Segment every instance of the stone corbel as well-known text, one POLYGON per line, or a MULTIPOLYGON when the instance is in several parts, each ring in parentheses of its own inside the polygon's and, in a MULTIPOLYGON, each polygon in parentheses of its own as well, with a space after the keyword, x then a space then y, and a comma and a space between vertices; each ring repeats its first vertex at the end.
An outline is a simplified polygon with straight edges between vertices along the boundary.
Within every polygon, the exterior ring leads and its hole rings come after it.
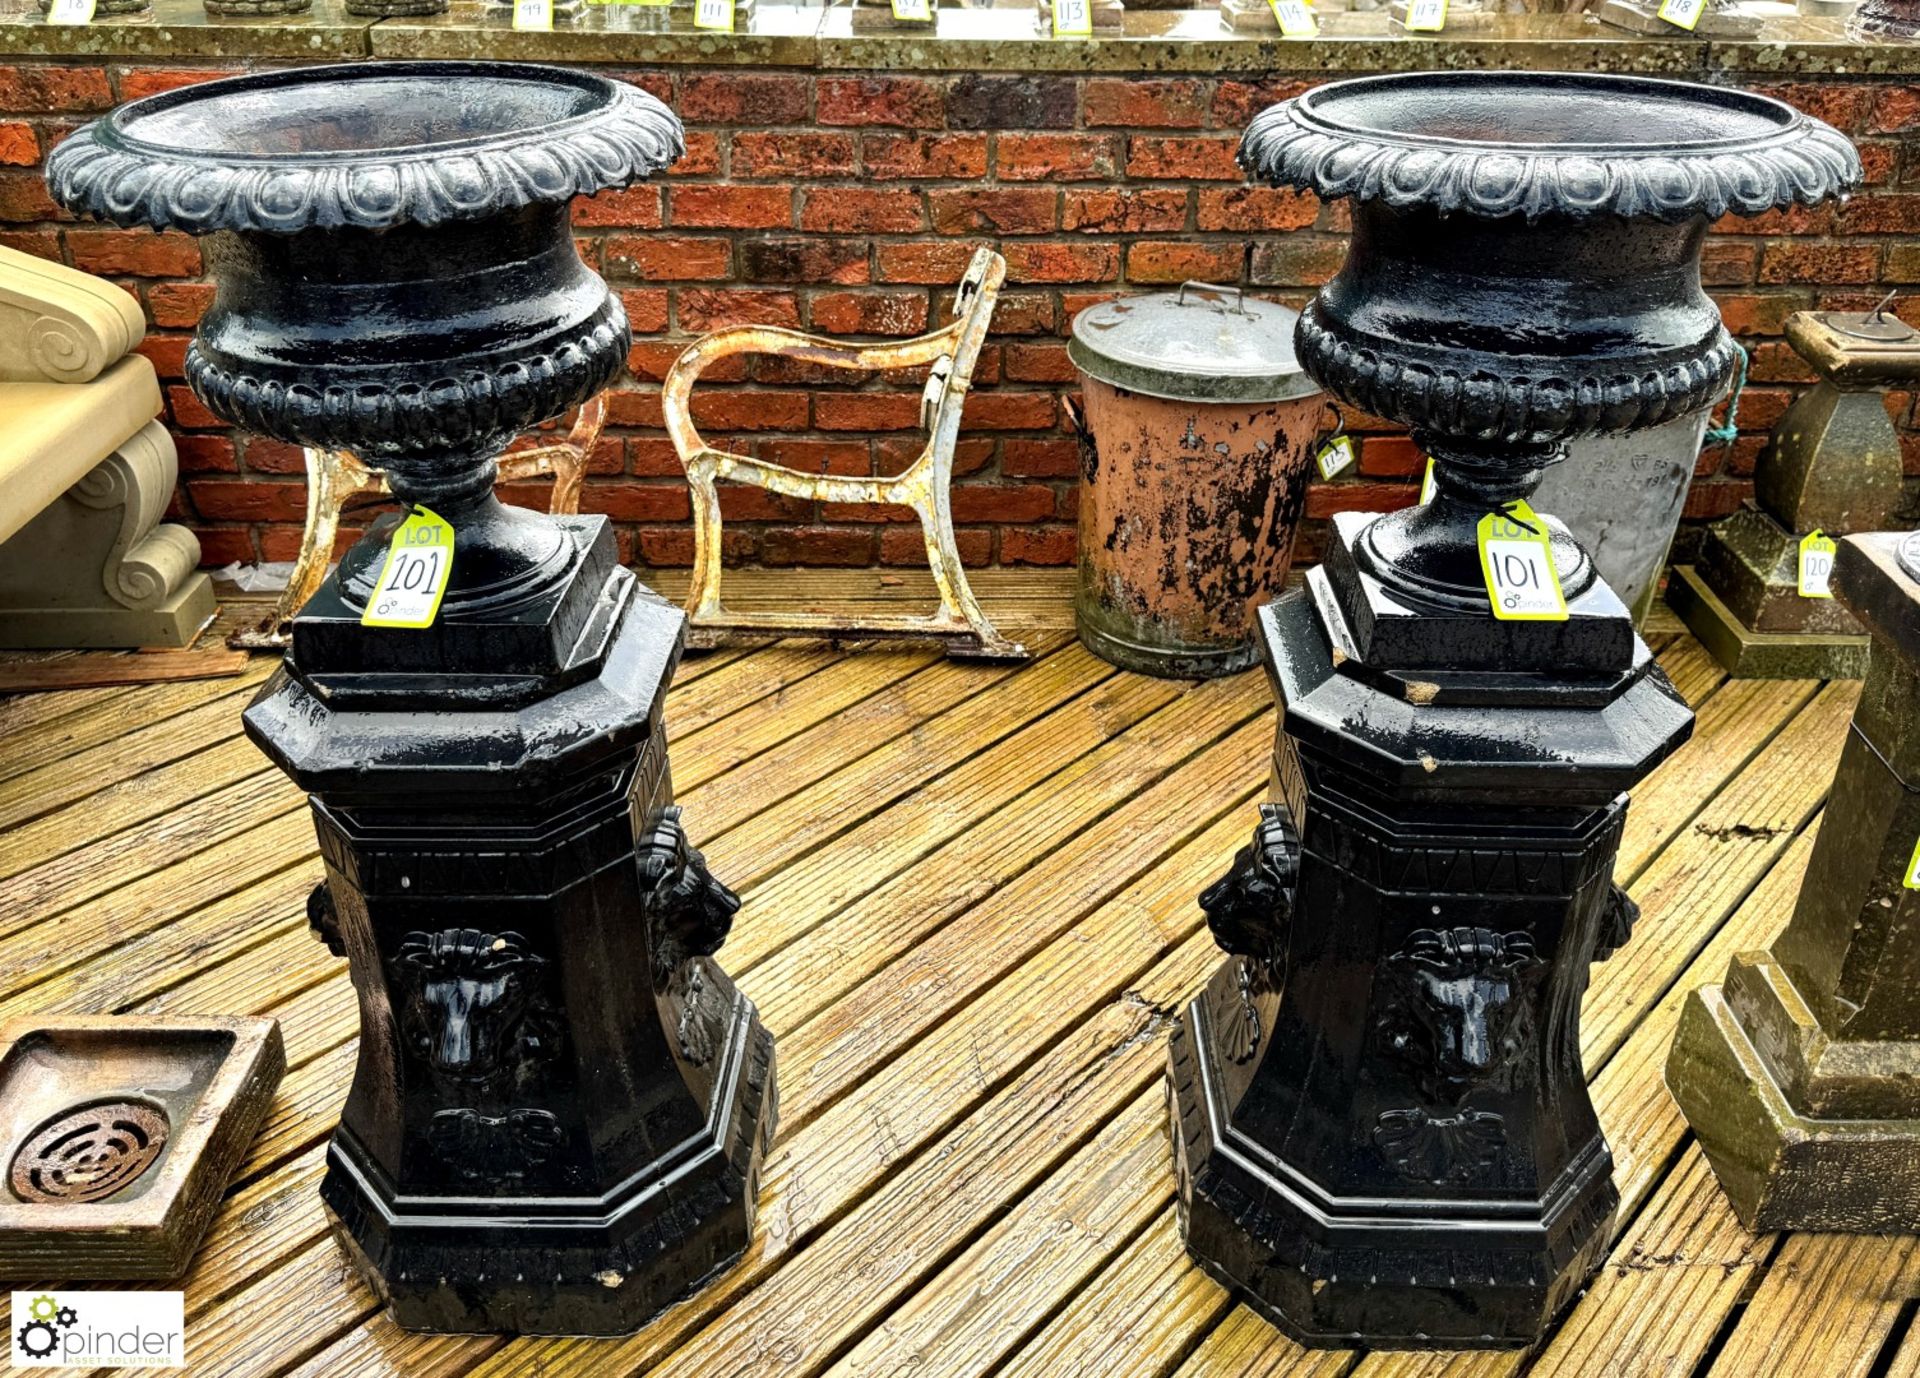
POLYGON ((0 382, 33 382, 86 383, 131 351, 141 340, 146 326, 140 307, 131 295, 109 282, 21 252, 0 248, 0 382))

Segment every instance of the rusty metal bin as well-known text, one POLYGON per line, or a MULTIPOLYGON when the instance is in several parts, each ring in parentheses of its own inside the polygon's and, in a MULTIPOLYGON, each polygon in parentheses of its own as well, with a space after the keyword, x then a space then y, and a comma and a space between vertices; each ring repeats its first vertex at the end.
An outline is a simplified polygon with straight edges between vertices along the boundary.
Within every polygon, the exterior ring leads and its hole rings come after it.
POLYGON ((1168 677, 1211 677, 1252 666, 1251 611, 1283 590, 1308 486, 1312 443, 1330 412, 1316 385, 1299 368, 1292 345, 1296 311, 1243 296, 1239 289, 1188 283, 1177 292, 1112 301, 1088 308, 1074 318, 1069 353, 1081 374, 1085 414, 1075 416, 1082 447, 1076 621, 1080 639, 1093 653, 1122 668, 1168 677))

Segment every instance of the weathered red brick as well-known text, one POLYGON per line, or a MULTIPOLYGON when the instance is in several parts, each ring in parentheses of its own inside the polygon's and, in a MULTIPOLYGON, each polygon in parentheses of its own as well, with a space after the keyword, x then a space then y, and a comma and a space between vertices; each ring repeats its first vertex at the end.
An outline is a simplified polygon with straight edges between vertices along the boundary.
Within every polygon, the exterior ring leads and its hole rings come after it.
MULTIPOLYGON (((907 528, 890 527, 880 532, 880 564, 892 566, 925 567, 928 558, 924 538, 915 525, 907 528)), ((965 567, 985 567, 992 563, 993 534, 990 530, 962 528, 955 531, 955 547, 965 567)))
POLYGON ((1089 233, 1128 233, 1177 231, 1186 228, 1190 193, 1183 189, 1161 188, 1119 188, 1096 190, 1069 190, 1063 193, 1061 224, 1063 229, 1089 233))
POLYGON ((1815 283, 1826 284, 1869 283, 1877 280, 1879 252, 1878 246, 1776 241, 1764 245, 1757 275, 1760 283, 1815 283))
POLYGON ((823 393, 813 398, 814 427, 823 431, 880 431, 914 429, 920 425, 920 396, 916 393, 861 392, 857 393, 823 393))
POLYGON ((656 281, 679 281, 725 279, 731 272, 731 242, 722 238, 692 238, 653 236, 616 236, 607 238, 603 247, 604 271, 611 277, 624 277, 656 281))
POLYGON ((853 174, 860 164, 853 135, 815 131, 752 132, 741 131, 732 136, 731 172, 734 177, 756 177, 809 178, 853 174))
POLYGON ((905 189, 880 190, 864 188, 835 187, 809 190, 804 193, 800 219, 801 228, 813 232, 836 233, 909 233, 924 229, 926 220, 919 192, 905 189))
POLYGON ((924 333, 928 328, 929 302, 924 292, 868 291, 864 292, 823 292, 814 294, 809 305, 811 325, 815 330, 833 334, 896 336, 911 336, 924 333))
POLYGON ((1200 128, 1206 123, 1210 101, 1208 82, 1193 78, 1145 79, 1090 77, 1083 88, 1083 110, 1086 124, 1091 127, 1108 126, 1164 128, 1200 128))
POLYGON ((1318 216, 1321 202, 1311 193, 1284 188, 1237 187, 1233 188, 1204 188, 1198 191, 1196 224, 1201 231, 1268 232, 1297 230, 1312 227, 1318 216))
POLYGON ((298 551, 300 531, 289 528, 294 542, 284 557, 264 556, 255 551, 251 529, 243 527, 210 527, 195 521, 192 528, 201 548, 201 564, 206 567, 220 567, 230 563, 252 564, 263 558, 293 558, 298 551))
POLYGON ((1238 131, 1243 129, 1257 113, 1271 105, 1294 98, 1312 87, 1315 83, 1307 80, 1288 78, 1254 82, 1225 80, 1218 83, 1211 104, 1211 121, 1214 127, 1238 131))
POLYGON ((42 115, 59 112, 90 112, 106 110, 114 104, 114 97, 105 71, 97 67, 0 66, 0 111, 30 115, 42 115))
POLYGON ((1244 181, 1246 176, 1235 160, 1238 138, 1185 137, 1136 135, 1129 138, 1126 170, 1129 176, 1143 179, 1244 181))
POLYGON ((0 230, 0 245, 53 262, 62 262, 63 258, 58 234, 51 231, 0 230))
POLYGON ((261 480, 196 479, 188 481, 186 488, 194 509, 203 518, 220 521, 265 521, 302 522, 305 516, 304 484, 261 480))
POLYGON ((868 441, 834 441, 781 438, 762 441, 755 450, 759 458, 802 473, 848 476, 866 476, 872 472, 872 454, 868 441))
POLYGON ((994 166, 1000 179, 1011 181, 1099 181, 1114 178, 1120 162, 1119 136, 1057 133, 1007 133, 999 134, 994 166))
POLYGON ((1757 93, 1780 100, 1849 133, 1862 125, 1873 102, 1874 89, 1871 85, 1819 82, 1759 85, 1753 88, 1757 93))
POLYGON ((816 85, 816 121, 829 126, 887 126, 911 128, 939 128, 945 124, 945 95, 939 83, 919 78, 891 77, 821 78, 816 85))
POLYGON ((1424 475, 1426 456, 1408 435, 1368 436, 1361 439, 1358 449, 1358 472, 1369 477, 1407 477, 1424 475))
POLYGON ((1059 194, 1055 189, 1036 187, 1012 188, 986 187, 982 188, 937 188, 926 193, 934 230, 941 235, 964 235, 982 232, 1009 234, 1043 234, 1056 227, 1059 194))
POLYGON ((1314 482, 1309 489, 1305 515, 1313 519, 1323 519, 1337 512, 1356 511, 1391 511, 1412 505, 1418 500, 1418 485, 1411 483, 1373 483, 1345 480, 1332 483, 1314 482))
POLYGON ((184 282, 153 283, 146 291, 148 313, 154 325, 164 328, 190 329, 197 325, 201 317, 212 303, 215 289, 212 284, 184 282))
POLYGON ((675 109, 686 122, 724 125, 743 124, 759 127, 807 123, 809 81, 804 76, 742 72, 693 74, 683 78, 675 109))
POLYGON ((975 390, 968 393, 963 414, 963 426, 976 430, 1049 430, 1056 422, 1055 395, 1051 392, 1017 392, 998 390, 983 391, 975 390))
POLYGON ((704 429, 737 431, 804 430, 808 422, 808 400, 805 393, 732 389, 703 389, 695 390, 690 405, 694 421, 704 429))
POLYGON ((1908 85, 1892 85, 1880 89, 1874 104, 1867 132, 1878 133, 1906 133, 1920 128, 1920 86, 1908 85))
POLYGON ((29 166, 38 162, 40 155, 39 141, 31 125, 21 121, 0 121, 0 164, 16 166, 29 166))
POLYGON ((919 135, 869 133, 862 136, 861 158, 867 176, 882 180, 979 179, 986 175, 988 140, 986 134, 958 133, 919 135))
POLYGON ((1046 293, 1003 292, 997 302, 990 333, 1003 336, 1024 335, 1048 335, 1054 333, 1057 316, 1054 297, 1046 293))
POLYGON ((1891 195, 1878 194, 1856 197, 1848 202, 1839 214, 1839 231, 1843 234, 1920 234, 1920 194, 1891 195))
POLYGON ((1301 232, 1267 240, 1257 245, 1253 268, 1253 282, 1263 286, 1299 286, 1316 287, 1324 284, 1338 271, 1346 256, 1345 238, 1321 238, 1301 232))
POLYGON ((600 226, 640 229, 657 228, 663 225, 662 194, 658 187, 637 186, 623 189, 604 191, 593 196, 576 199, 572 206, 573 223, 578 226, 600 226))
POLYGON ((1009 477, 1056 478, 1077 478, 1080 473, 1081 460, 1078 441, 1071 439, 1032 439, 1009 438, 1002 444, 1001 471, 1009 477))
POLYGON ((1129 282, 1145 284, 1179 283, 1188 281, 1231 282, 1239 279, 1244 250, 1241 244, 1182 241, 1163 242, 1139 241, 1127 246, 1126 275, 1129 282))
POLYGON ((755 283, 798 283, 817 282, 847 285, 869 282, 869 241, 838 236, 814 239, 753 239, 741 244, 742 280, 755 283))
POLYGON ((619 295, 633 331, 638 334, 657 333, 666 329, 669 322, 669 298, 666 289, 626 289, 620 291, 619 295))
POLYGON ((72 219, 51 198, 47 191, 44 179, 38 171, 0 173, 0 223, 19 224, 58 219, 72 219))
POLYGON ((1710 286, 1734 286, 1752 282, 1758 257, 1758 248, 1753 243, 1736 240, 1709 240, 1703 251, 1701 271, 1702 282, 1710 286))
POLYGON ((1011 565, 1062 566, 1073 564, 1077 557, 1077 534, 1075 526, 1048 525, 1029 528, 1010 527, 1000 532, 1000 558, 1002 563, 1011 565))
POLYGON ((1099 242, 1057 242, 1023 243, 1005 245, 1004 253, 1008 266, 1008 280, 1017 283, 1073 283, 1113 281, 1119 276, 1120 250, 1118 244, 1099 242))
POLYGON ((1066 383, 1076 380, 1077 372, 1068 356, 1065 342, 1021 343, 1007 345, 1004 350, 1006 377, 1013 381, 1052 383, 1066 383))
POLYGON ((1717 221, 1712 228, 1717 235, 1816 235, 1828 232, 1833 226, 1834 212, 1832 205, 1809 206, 1794 205, 1750 217, 1730 214, 1717 221))
POLYGON ((117 72, 120 100, 129 101, 182 88, 211 80, 240 75, 243 70, 238 68, 157 68, 142 67, 121 69, 117 72))
POLYGON ((168 412, 175 425, 189 429, 212 429, 224 427, 227 423, 213 413, 184 384, 167 387, 165 394, 168 412))
POLYGON ((916 522, 916 514, 910 506, 884 503, 824 503, 820 505, 820 519, 827 523, 883 524, 902 524, 916 522))
MULTIPOLYGON (((183 474, 238 473, 238 459, 234 442, 226 435, 176 434, 174 438, 178 457, 179 472, 183 474)), ((185 425, 176 417, 175 424, 185 425)))
POLYGON ((947 97, 947 116, 953 128, 976 129, 1071 129, 1076 122, 1078 103, 1076 85, 1071 79, 1053 77, 968 75, 955 79, 947 97))
POLYGON ((675 302, 677 326, 681 331, 703 333, 733 325, 750 324, 799 327, 800 316, 797 298, 791 291, 730 288, 725 289, 683 288, 677 291, 675 302))
POLYGON ((878 279, 887 282, 941 284, 957 283, 963 275, 974 251, 973 244, 959 241, 934 239, 908 243, 880 244, 875 251, 878 279))
POLYGON ((956 486, 951 493, 951 509, 956 523, 969 524, 1008 522, 1024 523, 1045 520, 1055 515, 1055 501, 1052 489, 1038 484, 1015 485, 970 483, 956 486))
POLYGON ((67 231, 67 243, 75 268, 102 276, 183 277, 198 275, 202 269, 200 250, 192 237, 176 232, 153 233, 145 230, 79 229, 67 231))
POLYGON ((676 185, 669 190, 669 222, 675 226, 750 229, 789 228, 793 225, 793 192, 787 185, 769 186, 712 184, 708 185, 676 185))
POLYGON ((1796 311, 1810 309, 1814 303, 1810 294, 1802 290, 1761 293, 1714 293, 1725 327, 1736 336, 1777 335, 1782 333, 1787 316, 1796 311))
POLYGON ((721 136, 716 132, 691 130, 685 132, 685 152, 668 169, 670 176, 681 177, 709 175, 719 171, 721 164, 721 136))
POLYGON ((799 565, 820 566, 863 567, 873 563, 876 546, 874 532, 858 527, 773 527, 764 533, 761 545, 761 562, 772 567, 799 565))
POLYGON ((1715 481, 1693 484, 1688 493, 1682 516, 1688 520, 1711 520, 1727 515, 1741 507, 1752 494, 1753 486, 1750 482, 1715 481))
POLYGON ((685 484, 624 481, 612 482, 588 482, 582 486, 580 508, 583 513, 603 514, 619 522, 676 522, 689 520, 691 516, 690 494, 685 484))

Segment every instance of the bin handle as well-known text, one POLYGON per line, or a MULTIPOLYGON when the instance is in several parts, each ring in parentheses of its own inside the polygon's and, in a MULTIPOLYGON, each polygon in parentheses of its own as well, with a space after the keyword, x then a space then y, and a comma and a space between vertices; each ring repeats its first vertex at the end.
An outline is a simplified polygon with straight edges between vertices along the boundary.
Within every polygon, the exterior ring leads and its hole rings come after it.
POLYGON ((1176 300, 1176 305, 1183 306, 1187 304, 1186 295, 1189 289, 1223 295, 1231 293, 1235 305, 1226 309, 1244 315, 1249 314, 1244 307, 1244 290, 1241 286, 1212 284, 1197 280, 1188 280, 1181 285, 1176 300))

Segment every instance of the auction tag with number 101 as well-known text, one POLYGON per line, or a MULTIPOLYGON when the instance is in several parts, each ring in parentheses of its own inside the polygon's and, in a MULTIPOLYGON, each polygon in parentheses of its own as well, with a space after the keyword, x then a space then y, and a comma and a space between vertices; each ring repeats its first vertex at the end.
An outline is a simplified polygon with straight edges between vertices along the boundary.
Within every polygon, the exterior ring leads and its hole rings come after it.
POLYGON ((385 561, 361 622, 364 626, 421 629, 432 626, 449 580, 454 550, 454 534, 450 524, 427 508, 415 508, 394 532, 385 561))
POLYGON ((1565 621, 1569 616, 1555 567, 1547 527, 1525 502, 1516 502, 1481 519, 1477 531, 1479 551, 1493 615, 1498 620, 1565 621))

